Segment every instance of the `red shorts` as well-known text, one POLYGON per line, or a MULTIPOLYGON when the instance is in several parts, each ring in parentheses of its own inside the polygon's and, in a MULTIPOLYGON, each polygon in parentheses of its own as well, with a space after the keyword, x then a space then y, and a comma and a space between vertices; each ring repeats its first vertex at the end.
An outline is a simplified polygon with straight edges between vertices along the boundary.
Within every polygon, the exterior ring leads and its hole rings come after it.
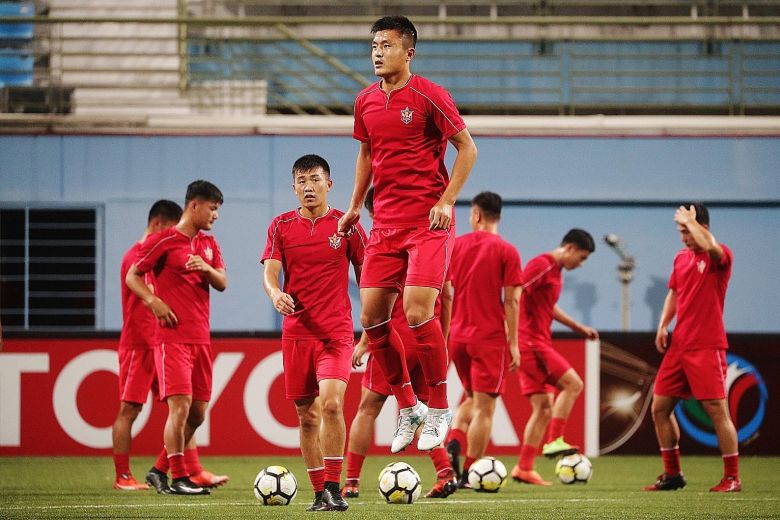
POLYGON ((213 367, 210 344, 162 343, 160 347, 154 349, 154 355, 161 400, 174 395, 191 395, 194 400, 209 401, 211 396, 213 367))
MULTIPOLYGON (((362 386, 374 392, 384 396, 388 396, 392 395, 392 391, 374 356, 369 356, 363 376, 362 381, 362 386)), ((407 350, 406 361, 411 383, 414 391, 419 400, 426 402, 429 397, 429 388, 425 380, 421 365, 415 351, 409 347, 405 346, 407 350)))
POLYGON ((698 400, 717 399, 724 399, 726 395, 726 376, 727 372, 726 353, 724 349, 679 350, 671 347, 663 356, 656 378, 654 386, 654 394, 663 396, 687 399, 692 396, 698 400))
POLYGON ((351 358, 354 346, 354 339, 350 337, 331 340, 307 339, 282 339, 284 374, 286 398, 291 400, 306 399, 318 396, 319 392, 318 383, 324 379, 338 379, 348 383, 351 371, 351 358))
POLYGON ((121 401, 142 404, 146 402, 150 390, 153 389, 158 394, 154 357, 154 348, 142 348, 136 349, 120 347, 118 351, 119 367, 119 395, 121 401))
POLYGON ((447 266, 450 260, 454 230, 430 230, 426 228, 374 228, 371 232, 366 248, 360 284, 360 288, 391 288, 399 290, 405 285, 410 286, 432 287, 440 290, 443 285, 447 266))
POLYGON ((503 395, 506 384, 506 377, 509 366, 509 357, 508 346, 504 343, 470 344, 452 341, 449 346, 452 359, 464 389, 468 392, 479 392, 494 395, 503 395))
POLYGON ((556 384, 571 366, 569 362, 560 354, 551 348, 540 350, 520 350, 521 360, 518 375, 522 395, 528 395, 542 393, 554 393, 556 389, 556 384))

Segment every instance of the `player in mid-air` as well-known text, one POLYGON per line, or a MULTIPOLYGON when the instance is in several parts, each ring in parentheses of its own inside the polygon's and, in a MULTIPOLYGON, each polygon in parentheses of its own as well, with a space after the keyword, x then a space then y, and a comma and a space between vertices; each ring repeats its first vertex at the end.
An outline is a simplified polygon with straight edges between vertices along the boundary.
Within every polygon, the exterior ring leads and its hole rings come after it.
MULTIPOLYGON (((387 382, 373 357, 369 356, 362 380, 361 398, 357 413, 350 427, 347 454, 346 482, 342 492, 346 498, 358 498, 360 477, 364 460, 373 438, 375 422, 387 399, 392 393, 387 382)), ((421 401, 426 402, 428 398, 428 390, 415 349, 415 338, 407 326, 400 298, 393 308, 392 319, 404 343, 406 361, 411 383, 416 394, 421 401)), ((429 498, 445 498, 457 490, 455 476, 449 462, 447 454, 442 446, 437 446, 429 452, 437 474, 437 481, 425 496, 429 498)), ((449 325, 449 295, 442 292, 435 309, 436 316, 441 319, 443 332, 446 338, 449 325)), ((367 349, 367 341, 360 341, 355 347, 352 357, 352 367, 363 366, 362 359, 367 349)), ((373 218, 373 188, 370 188, 366 196, 365 205, 371 218, 373 218)))
POLYGON ((553 319, 590 339, 598 339, 598 331, 578 322, 561 310, 557 304, 562 288, 562 269, 571 270, 579 268, 596 248, 591 234, 581 229, 572 229, 564 237, 559 247, 548 253, 535 257, 525 266, 522 276, 518 335, 521 355, 519 379, 522 394, 528 397, 533 410, 526 425, 518 463, 512 470, 512 477, 517 481, 537 485, 550 486, 534 469, 534 461, 548 425, 549 429, 547 441, 542 450, 543 455, 550 457, 575 453, 579 449, 566 442, 563 435, 567 419, 583 387, 583 381, 566 359, 553 349, 551 327, 553 319), (556 387, 560 392, 554 397, 556 387))
POLYGON ((349 281, 349 264, 353 265, 356 278, 360 282, 366 236, 360 224, 353 224, 342 237, 338 232, 338 222, 343 212, 328 206, 328 193, 332 185, 329 165, 321 156, 305 155, 295 162, 292 169, 293 188, 300 205, 298 209, 278 215, 268 228, 267 242, 261 260, 264 265, 263 286, 276 311, 283 315, 282 344, 286 398, 294 401, 299 421, 301 452, 316 496, 308 511, 346 510, 349 506, 341 495, 340 484, 346 433, 343 411, 344 394, 350 375, 354 336, 348 287, 349 281), (284 287, 280 288, 279 275, 284 272, 284 287))
MULTIPOLYGON (((154 347, 159 341, 159 333, 156 318, 127 286, 125 280, 128 271, 135 260, 141 244, 151 234, 165 230, 177 224, 181 217, 182 209, 177 203, 167 200, 158 200, 152 206, 148 214, 147 225, 142 237, 129 248, 123 257, 120 268, 123 320, 118 349, 120 407, 112 429, 113 456, 116 478, 113 487, 120 490, 142 490, 149 489, 149 485, 137 482, 130 471, 129 456, 132 441, 131 426, 138 416, 156 378, 154 366, 154 347)), ((144 281, 154 293, 154 274, 150 272, 145 274, 144 281)))
POLYGON ((663 307, 655 341, 656 348, 663 356, 654 385, 652 413, 663 462, 664 471, 654 483, 645 487, 645 491, 662 491, 683 488, 687 483, 681 470, 679 445, 680 431, 674 415, 674 409, 678 401, 692 396, 697 399, 713 423, 724 464, 724 474, 721 481, 709 490, 713 492, 739 492, 742 488, 739 473, 738 437, 726 402, 726 385, 727 373, 726 352, 728 345, 723 319, 724 301, 732 269, 733 255, 729 248, 716 240, 709 228, 709 212, 703 204, 692 204, 677 208, 674 218, 684 248, 675 256, 667 294, 663 307), (668 327, 676 315, 676 322, 673 338, 668 331, 668 327))
POLYGON ((126 285, 150 309, 161 325, 161 341, 154 351, 160 398, 167 402, 169 410, 164 432, 165 451, 148 473, 146 479, 158 491, 185 495, 208 494, 209 490, 191 482, 185 460, 185 447, 191 440, 197 427, 202 424, 211 394, 212 376, 212 361, 209 324, 209 287, 223 292, 227 286, 227 277, 221 251, 215 237, 203 232, 210 230, 217 219, 223 196, 220 190, 209 181, 193 181, 187 188, 184 212, 178 224, 164 231, 150 235, 141 245, 135 262, 130 268, 126 277, 126 285), (156 275, 158 293, 152 292, 144 281, 144 274, 151 271, 156 275), (172 472, 172 483, 168 486, 166 464, 172 472))
POLYGON ((366 253, 360 292, 362 309, 361 322, 368 338, 368 348, 387 380, 400 408, 398 425, 391 447, 393 453, 401 451, 412 442, 419 425, 424 424, 416 446, 425 452, 444 442, 452 417, 447 400, 447 351, 440 321, 435 318, 434 307, 444 282, 453 238, 453 205, 469 174, 477 155, 477 149, 449 93, 441 87, 411 72, 410 65, 415 55, 417 30, 405 16, 390 16, 376 21, 371 29, 373 36, 371 56, 375 73, 382 80, 360 92, 356 98, 353 135, 360 143, 356 164, 355 184, 349 208, 339 223, 339 232, 344 233, 357 223, 369 187, 373 182, 375 217, 366 253), (419 360, 429 389, 428 406, 419 401, 410 382, 402 340, 391 321, 392 309, 402 288, 405 316, 415 338, 419 360), (457 151, 450 179, 444 162, 445 150, 449 141, 457 151))
POLYGON ((508 370, 514 370, 519 366, 520 358, 518 343, 518 302, 521 279, 521 261, 517 249, 499 236, 498 229, 502 206, 502 198, 494 192, 482 192, 473 198, 470 213, 470 224, 473 231, 457 238, 454 245, 445 293, 449 291, 447 284, 454 290, 449 346, 451 356, 469 401, 463 412, 458 408, 447 446, 455 473, 460 477, 459 487, 466 487, 468 471, 472 463, 485 455, 490 438, 497 397, 504 392, 508 370), (459 463, 460 446, 466 447, 462 474, 459 463))

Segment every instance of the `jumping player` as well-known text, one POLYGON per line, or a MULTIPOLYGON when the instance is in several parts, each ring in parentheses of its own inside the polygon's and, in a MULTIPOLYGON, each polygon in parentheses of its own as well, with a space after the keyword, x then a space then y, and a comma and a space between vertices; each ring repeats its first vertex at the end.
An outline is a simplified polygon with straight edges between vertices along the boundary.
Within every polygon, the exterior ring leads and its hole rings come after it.
POLYGON ((566 360, 552 348, 551 324, 554 319, 590 339, 598 339, 598 331, 576 321, 561 310, 557 304, 562 288, 562 269, 572 270, 580 267, 595 249, 595 244, 591 235, 582 229, 572 229, 564 237, 559 247, 549 253, 543 254, 532 259, 523 270, 519 322, 519 341, 521 357, 519 376, 521 391, 530 400, 532 412, 526 425, 518 463, 512 470, 512 477, 517 481, 538 485, 551 485, 534 470, 534 461, 549 422, 548 439, 541 452, 548 457, 576 453, 578 448, 567 443, 563 436, 567 419, 576 400, 583 388, 583 381, 566 360), (556 387, 561 392, 554 398, 556 387))
MULTIPOLYGON (((350 427, 347 455, 346 483, 341 493, 347 498, 357 498, 359 494, 359 483, 362 466, 373 437, 375 422, 387 399, 392 393, 388 384, 377 364, 374 356, 369 356, 362 380, 361 399, 357 413, 350 427)), ((416 352, 414 336, 406 325, 406 320, 400 298, 393 308, 392 320, 404 342, 406 361, 412 386, 419 399, 424 402, 428 400, 428 390, 416 352)), ((439 446, 429 452, 437 474, 437 481, 425 496, 429 498, 445 498, 457 490, 455 476, 443 447, 439 446)), ((445 296, 450 293, 442 292, 436 306, 435 313, 442 322, 442 328, 446 338, 448 330, 450 301, 445 296)), ((367 341, 360 341, 355 347, 352 357, 352 367, 358 367, 364 365, 362 359, 367 349, 367 341)), ((371 218, 373 218, 373 188, 370 188, 366 196, 365 205, 371 218)))
POLYGON ((301 451, 316 496, 308 511, 346 510, 349 506, 339 491, 346 433, 343 412, 344 395, 351 370, 350 361, 353 349, 354 336, 348 287, 349 263, 353 265, 356 278, 360 282, 366 236, 361 226, 354 224, 343 236, 338 233, 338 220, 344 213, 329 206, 327 195, 332 186, 329 165, 321 156, 305 155, 294 163, 292 170, 294 192, 300 204, 300 208, 278 215, 269 226, 267 242, 261 261, 264 265, 263 286, 276 311, 283 316, 282 343, 286 398, 294 401, 299 421, 301 451), (284 289, 280 288, 279 275, 284 271, 284 289))
POLYGON ((361 142, 356 163, 355 185, 349 208, 339 222, 339 232, 345 233, 357 223, 368 188, 373 182, 375 218, 368 246, 360 292, 362 305, 361 322, 368 337, 368 346, 399 403, 400 417, 391 448, 392 453, 399 452, 411 443, 418 427, 424 423, 417 445, 420 450, 430 450, 444 442, 452 416, 448 406, 446 389, 447 353, 441 325, 434 315, 435 303, 444 282, 453 238, 453 205, 470 172, 477 155, 477 149, 448 92, 441 87, 411 72, 410 64, 415 55, 417 30, 406 17, 392 16, 379 19, 371 28, 373 38, 371 55, 375 73, 382 80, 359 93, 356 99, 353 136, 361 142), (428 406, 418 401, 410 382, 402 340, 391 321, 392 309, 403 286, 403 310, 416 340, 418 355, 429 390, 428 406), (457 154, 449 180, 444 160, 448 140, 456 148, 457 154))
POLYGON ((645 491, 661 491, 678 489, 687 485, 681 469, 679 445, 680 431, 673 412, 678 401, 692 396, 698 400, 712 421, 724 463, 723 479, 709 490, 713 492, 739 492, 742 488, 739 471, 738 438, 726 401, 726 350, 728 346, 723 319, 724 301, 732 269, 733 255, 727 246, 718 242, 709 229, 709 212, 703 204, 693 204, 688 206, 681 206, 675 211, 674 219, 684 247, 674 258, 672 273, 655 340, 656 348, 663 356, 655 382, 652 406, 652 413, 663 462, 664 471, 654 483, 645 487, 645 491), (667 330, 675 314, 677 318, 673 338, 667 330))
POLYGON ((519 366, 520 358, 518 343, 518 303, 521 281, 521 261, 517 249, 499 236, 498 231, 502 205, 501 197, 497 193, 483 192, 473 198, 470 213, 470 224, 473 231, 457 238, 453 250, 448 283, 454 290, 449 348, 459 376, 470 402, 462 414, 459 407, 454 423, 462 428, 452 430, 447 447, 452 458, 453 468, 460 478, 459 487, 466 487, 468 471, 472 463, 485 455, 491 432, 497 397, 503 394, 508 370, 514 370, 519 366), (461 474, 458 459, 460 443, 457 437, 466 433, 466 456, 461 474))
POLYGON ((208 181, 199 180, 191 183, 187 189, 183 217, 176 226, 148 237, 141 246, 136 260, 126 276, 126 285, 150 309, 161 325, 161 343, 154 349, 155 365, 158 376, 160 398, 167 401, 169 412, 164 431, 165 454, 158 458, 158 463, 147 473, 147 481, 160 492, 167 486, 167 477, 164 466, 166 458, 173 478, 170 488, 170 493, 187 495, 208 494, 209 490, 195 484, 190 480, 185 461, 185 447, 191 440, 197 427, 202 424, 211 394, 212 374, 212 362, 209 325, 209 287, 223 292, 227 286, 225 267, 219 245, 214 237, 203 232, 211 229, 218 216, 223 197, 219 189, 208 181), (152 292, 144 282, 144 273, 155 271, 159 295, 152 292))

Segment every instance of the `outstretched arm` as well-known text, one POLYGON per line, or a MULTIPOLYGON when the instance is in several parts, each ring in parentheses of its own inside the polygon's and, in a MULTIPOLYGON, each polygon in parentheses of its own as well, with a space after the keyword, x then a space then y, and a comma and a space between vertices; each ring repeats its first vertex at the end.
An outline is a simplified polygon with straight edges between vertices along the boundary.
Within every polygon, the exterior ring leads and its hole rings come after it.
POLYGON ((556 304, 554 308, 553 316, 555 320, 565 325, 574 331, 582 334, 589 339, 598 339, 599 335, 597 330, 591 327, 581 324, 568 315, 556 304))

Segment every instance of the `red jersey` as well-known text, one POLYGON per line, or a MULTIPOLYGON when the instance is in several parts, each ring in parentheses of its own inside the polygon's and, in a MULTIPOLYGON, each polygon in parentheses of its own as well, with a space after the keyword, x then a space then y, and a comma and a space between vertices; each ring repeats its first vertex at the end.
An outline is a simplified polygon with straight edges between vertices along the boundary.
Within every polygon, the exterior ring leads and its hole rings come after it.
MULTIPOLYGON (((151 348, 160 342, 158 321, 153 314, 135 294, 129 288, 125 282, 126 275, 137 257, 141 244, 137 242, 124 254, 120 267, 120 275, 123 321, 119 344, 119 348, 138 349, 151 348)), ((154 276, 150 271, 144 274, 144 282, 148 285, 155 287, 154 276)))
POLYGON ((342 237, 337 234, 338 220, 344 213, 331 207, 323 217, 312 219, 301 216, 298 210, 287 212, 276 217, 268 228, 267 243, 260 263, 270 258, 282 262, 284 277, 284 292, 290 295, 295 303, 295 312, 283 318, 283 337, 287 339, 336 339, 354 335, 351 314, 351 304, 348 291, 349 277, 349 263, 358 266, 362 266, 366 239, 364 229, 358 224, 351 229, 348 236, 342 237))
POLYGON ((177 326, 171 327, 164 326, 160 330, 162 341, 168 343, 210 344, 209 316, 210 312, 209 297, 210 284, 205 273, 201 271, 190 271, 185 266, 191 255, 198 255, 207 263, 216 269, 225 269, 221 251, 215 238, 200 231, 193 237, 189 237, 175 227, 150 235, 141 245, 135 265, 143 273, 152 271, 157 279, 158 296, 172 309, 178 320, 177 326))
POLYGON ((429 210, 437 203, 449 183, 449 179, 444 160, 448 139, 464 129, 465 125, 449 93, 442 87, 417 75, 412 75, 405 85, 392 91, 388 94, 383 91, 379 82, 363 90, 356 98, 353 137, 361 142, 370 143, 374 191, 374 227, 410 228, 429 226, 429 210))
POLYGON ((704 349, 727 349, 728 345, 723 320, 724 301, 731 273, 733 256, 731 251, 727 246, 720 244, 723 254, 719 262, 713 261, 708 252, 695 253, 687 249, 680 250, 675 257, 668 287, 676 292, 677 297, 676 322, 672 337, 672 347, 685 350, 704 349))
POLYGON ((521 350, 539 350, 545 348, 552 348, 552 324, 555 306, 559 298, 562 287, 561 267, 550 253, 546 253, 533 258, 526 266, 522 274, 522 290, 520 302, 518 326, 519 345, 521 350))
POLYGON ((454 292, 450 338, 454 341, 471 344, 482 342, 506 342, 503 287, 521 285, 521 266, 520 255, 514 246, 497 235, 482 231, 476 231, 457 238, 453 247, 450 269, 454 292))

